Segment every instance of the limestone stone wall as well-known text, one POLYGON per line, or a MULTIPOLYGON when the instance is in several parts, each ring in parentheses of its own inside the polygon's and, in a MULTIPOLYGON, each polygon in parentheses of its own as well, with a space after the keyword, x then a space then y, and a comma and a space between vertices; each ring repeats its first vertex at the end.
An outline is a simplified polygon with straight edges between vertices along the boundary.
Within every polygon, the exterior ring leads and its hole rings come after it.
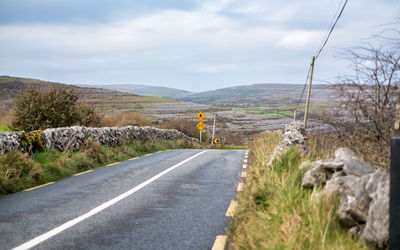
MULTIPOLYGON (((198 143, 197 139, 189 137, 182 133, 174 129, 160 129, 148 126, 144 127, 131 126, 121 127, 108 127, 96 128, 77 126, 68 127, 54 128, 44 130, 40 137, 43 147, 47 149, 54 148, 61 150, 76 150, 82 145, 90 139, 94 139, 98 141, 102 144, 106 144, 114 146, 124 143, 131 139, 144 140, 155 138, 170 140, 183 139, 198 143)), ((20 144, 25 134, 24 130, 17 132, 12 132, 0 133, 0 154, 4 154, 6 152, 18 150, 19 151, 25 151, 30 145, 20 144)))

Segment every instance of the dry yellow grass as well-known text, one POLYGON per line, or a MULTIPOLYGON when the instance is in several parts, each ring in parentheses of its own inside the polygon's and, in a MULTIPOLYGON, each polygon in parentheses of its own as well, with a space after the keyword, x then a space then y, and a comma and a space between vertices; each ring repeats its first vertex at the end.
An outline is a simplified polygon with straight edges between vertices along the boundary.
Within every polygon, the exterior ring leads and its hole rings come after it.
POLYGON ((319 190, 302 189, 301 182, 304 171, 297 168, 305 158, 296 147, 291 148, 270 166, 266 165, 273 150, 280 140, 280 133, 268 133, 255 138, 251 147, 251 162, 248 168, 248 175, 245 190, 238 195, 238 207, 229 227, 228 233, 231 249, 369 249, 364 243, 350 238, 346 229, 341 226, 337 220, 336 214, 337 200, 317 202, 311 200, 312 193, 319 190))
POLYGON ((111 127, 113 126, 118 127, 126 126, 130 125, 135 126, 147 126, 151 125, 151 121, 140 113, 136 112, 122 112, 124 113, 120 113, 104 117, 102 121, 102 126, 111 127))

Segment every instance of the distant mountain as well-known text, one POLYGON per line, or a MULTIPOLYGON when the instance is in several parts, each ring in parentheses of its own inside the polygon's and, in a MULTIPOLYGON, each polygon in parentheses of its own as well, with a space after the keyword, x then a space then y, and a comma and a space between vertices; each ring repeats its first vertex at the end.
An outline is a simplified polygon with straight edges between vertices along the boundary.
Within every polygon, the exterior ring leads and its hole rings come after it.
POLYGON ((88 87, 102 88, 104 89, 117 91, 136 94, 144 96, 163 97, 163 98, 176 99, 181 98, 192 93, 187 91, 171 88, 166 87, 152 86, 132 84, 117 84, 115 85, 79 85, 77 86, 88 87))
MULTIPOLYGON (((206 104, 225 106, 278 106, 284 104, 292 104, 297 102, 303 90, 304 85, 294 84, 282 84, 272 83, 270 84, 257 84, 238 86, 191 94, 190 94, 178 99, 183 101, 206 104)), ((326 87, 326 85, 313 85, 312 92, 312 100, 319 102, 327 102, 328 98, 332 95, 332 90, 326 87)), ((308 94, 306 89, 303 98, 308 94)))

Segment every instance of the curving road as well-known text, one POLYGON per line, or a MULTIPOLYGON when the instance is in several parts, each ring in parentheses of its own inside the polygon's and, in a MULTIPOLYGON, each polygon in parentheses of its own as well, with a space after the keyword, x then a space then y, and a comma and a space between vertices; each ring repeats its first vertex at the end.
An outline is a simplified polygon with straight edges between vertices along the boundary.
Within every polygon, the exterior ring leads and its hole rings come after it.
POLYGON ((32 249, 210 249, 217 235, 224 234, 227 221, 225 214, 230 202, 234 197, 245 153, 245 150, 199 150, 185 149, 159 152, 149 155, 98 168, 90 172, 60 180, 50 185, 33 190, 20 192, 0 199, 0 249, 32 249))

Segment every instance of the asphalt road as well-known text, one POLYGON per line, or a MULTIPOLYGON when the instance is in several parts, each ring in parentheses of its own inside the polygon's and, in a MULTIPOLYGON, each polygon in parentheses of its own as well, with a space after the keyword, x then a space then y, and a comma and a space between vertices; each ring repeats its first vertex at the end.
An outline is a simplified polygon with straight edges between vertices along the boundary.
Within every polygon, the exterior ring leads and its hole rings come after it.
POLYGON ((17 247, 39 249, 210 249, 217 235, 224 234, 227 221, 225 214, 230 202, 234 198, 245 153, 245 150, 197 150, 185 149, 179 150, 165 151, 99 168, 84 174, 63 179, 47 186, 30 191, 23 191, 0 199, 0 249, 11 249, 17 247))

